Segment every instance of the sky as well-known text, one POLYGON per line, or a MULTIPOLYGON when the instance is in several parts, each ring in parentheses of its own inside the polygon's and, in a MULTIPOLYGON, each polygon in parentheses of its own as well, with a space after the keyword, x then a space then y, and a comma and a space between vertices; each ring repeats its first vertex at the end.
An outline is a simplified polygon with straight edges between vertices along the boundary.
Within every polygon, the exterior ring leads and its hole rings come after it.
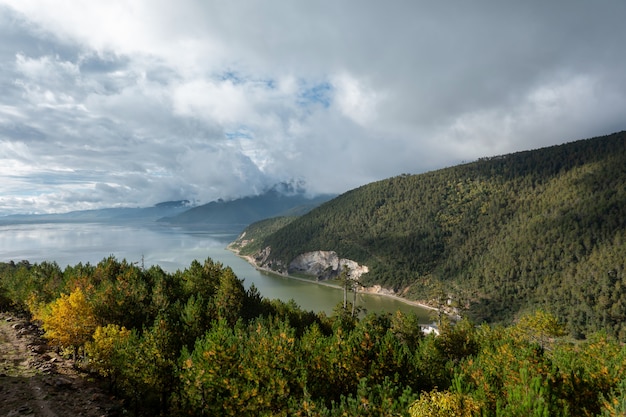
POLYGON ((421 173, 485 157, 538 148, 626 130, 626 1, 593 2, 576 0, 505 2, 501 1, 343 0, 290 1, 110 0, 97 2, 85 0, 0 0, 0 214, 61 212, 108 207, 147 207, 163 201, 187 199, 199 204, 260 193, 278 181, 303 181, 310 193, 340 193, 374 181, 406 173, 421 173))

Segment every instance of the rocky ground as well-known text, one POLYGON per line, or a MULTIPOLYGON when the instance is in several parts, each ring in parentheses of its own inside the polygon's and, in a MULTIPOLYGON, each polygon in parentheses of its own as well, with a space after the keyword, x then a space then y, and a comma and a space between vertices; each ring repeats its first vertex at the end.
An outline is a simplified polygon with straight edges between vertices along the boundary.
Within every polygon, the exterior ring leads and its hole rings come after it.
POLYGON ((75 368, 72 361, 59 356, 54 349, 49 347, 41 336, 40 329, 26 320, 11 314, 0 312, 0 416, 12 417, 18 416, 65 417, 81 416, 92 417, 115 416, 123 414, 121 403, 109 394, 102 384, 75 368))

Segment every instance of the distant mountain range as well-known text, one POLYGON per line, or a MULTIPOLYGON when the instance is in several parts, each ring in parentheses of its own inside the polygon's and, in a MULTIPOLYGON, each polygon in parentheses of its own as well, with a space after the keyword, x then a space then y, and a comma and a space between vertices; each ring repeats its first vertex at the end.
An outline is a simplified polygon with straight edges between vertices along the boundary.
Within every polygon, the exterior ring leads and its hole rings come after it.
POLYGON ((336 195, 321 195, 313 197, 307 196, 304 192, 281 186, 273 188, 260 195, 245 197, 229 201, 218 200, 192 208, 174 216, 161 218, 159 222, 173 225, 202 227, 217 224, 239 224, 245 227, 254 222, 268 218, 282 216, 300 216, 323 203, 332 199, 336 195))
POLYGON ((112 222, 116 223, 125 222, 153 222, 163 217, 176 215, 190 209, 190 202, 186 200, 173 201, 163 202, 151 207, 141 208, 111 208, 75 211, 65 213, 47 214, 22 214, 3 216, 0 217, 0 224, 40 223, 67 222, 112 222))
POLYGON ((314 208, 336 196, 337 195, 320 195, 313 197, 307 195, 301 184, 279 183, 260 195, 248 196, 228 201, 219 200, 195 207, 187 200, 171 201, 163 202, 151 207, 141 208, 109 208, 93 210, 76 211, 57 214, 42 214, 36 215, 24 214, 4 216, 0 217, 0 224, 68 222, 138 223, 152 223, 157 222, 162 225, 182 226, 186 228, 201 229, 218 225, 239 225, 241 230, 250 223, 267 218, 282 216, 297 216, 302 215, 314 208))

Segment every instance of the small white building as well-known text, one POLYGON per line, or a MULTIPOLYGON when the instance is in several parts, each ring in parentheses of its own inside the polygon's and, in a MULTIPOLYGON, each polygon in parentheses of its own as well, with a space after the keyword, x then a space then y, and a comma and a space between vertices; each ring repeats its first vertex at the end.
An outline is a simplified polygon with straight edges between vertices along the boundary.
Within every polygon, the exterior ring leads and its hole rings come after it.
POLYGON ((437 337, 440 333, 438 329, 438 326, 434 323, 426 325, 421 325, 421 329, 424 334, 426 335, 431 334, 435 334, 437 337))

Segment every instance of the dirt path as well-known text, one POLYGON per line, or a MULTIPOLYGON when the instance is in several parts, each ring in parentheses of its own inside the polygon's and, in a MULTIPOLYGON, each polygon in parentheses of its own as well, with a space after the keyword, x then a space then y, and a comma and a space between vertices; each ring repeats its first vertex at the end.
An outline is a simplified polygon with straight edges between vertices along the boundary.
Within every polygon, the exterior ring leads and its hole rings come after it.
POLYGON ((17 416, 64 417, 82 416, 89 417, 115 416, 121 414, 122 408, 119 402, 112 398, 95 382, 89 380, 88 376, 74 369, 71 362, 60 357, 54 350, 49 348, 40 335, 39 329, 25 320, 0 311, 0 416, 10 417, 17 416))

